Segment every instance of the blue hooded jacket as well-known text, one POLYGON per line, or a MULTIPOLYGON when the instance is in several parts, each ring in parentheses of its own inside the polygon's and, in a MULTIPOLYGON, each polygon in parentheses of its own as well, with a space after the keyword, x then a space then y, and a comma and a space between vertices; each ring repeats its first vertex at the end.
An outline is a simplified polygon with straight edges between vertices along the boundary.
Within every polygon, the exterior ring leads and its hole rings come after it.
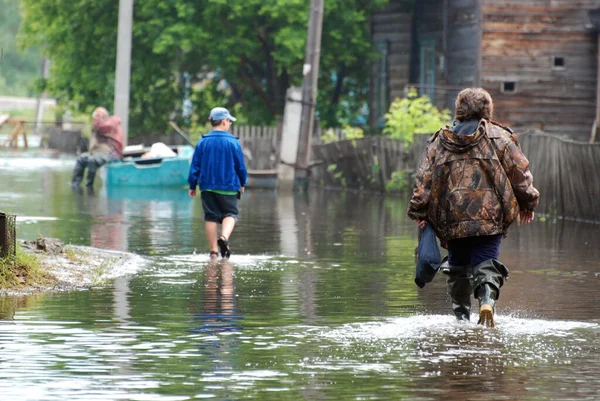
POLYGON ((190 189, 195 189, 198 185, 201 191, 206 190, 235 191, 239 191, 241 187, 246 185, 247 177, 247 172, 244 160, 242 149, 237 138, 229 133, 224 131, 213 131, 208 134, 203 136, 196 146, 190 167, 188 181, 190 189))

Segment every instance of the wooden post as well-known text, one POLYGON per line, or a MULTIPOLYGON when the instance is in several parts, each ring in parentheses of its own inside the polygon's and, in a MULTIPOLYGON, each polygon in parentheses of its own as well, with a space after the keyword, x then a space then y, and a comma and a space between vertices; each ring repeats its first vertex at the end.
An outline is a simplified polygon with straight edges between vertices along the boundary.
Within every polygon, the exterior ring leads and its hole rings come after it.
POLYGON ((476 5, 477 9, 478 21, 477 19, 478 27, 478 39, 476 49, 476 61, 475 82, 475 86, 481 87, 482 83, 482 56, 483 34, 483 7, 482 0, 477 0, 476 5))
POLYGON ((597 86, 596 109, 596 114, 595 121, 593 125, 589 143, 591 144, 595 142, 596 135, 599 128, 600 116, 600 30, 597 33, 597 43, 598 41, 597 48, 597 86))
POLYGON ((311 140, 313 129, 314 113, 317 95, 317 89, 319 70, 319 66, 321 47, 322 24, 324 9, 324 0, 311 0, 309 25, 308 28, 305 62, 303 70, 304 76, 302 96, 302 108, 298 149, 297 158, 297 167, 295 173, 295 180, 304 185, 308 175, 308 164, 309 164, 311 140))
POLYGON ((125 141, 124 145, 127 145, 128 139, 128 130, 129 110, 130 88, 131 43, 132 39, 133 7, 133 0, 119 0, 119 6, 116 67, 114 95, 114 114, 121 118, 121 126, 125 141))
POLYGON ((0 212, 0 258, 6 258, 8 255, 8 250, 6 230, 7 226, 6 221, 6 214, 2 212, 0 212))
POLYGON ((597 80, 596 113, 595 120, 592 129, 590 137, 590 143, 594 143, 596 138, 597 132, 600 127, 600 8, 596 9, 587 11, 590 19, 591 24, 595 30, 597 37, 597 80))

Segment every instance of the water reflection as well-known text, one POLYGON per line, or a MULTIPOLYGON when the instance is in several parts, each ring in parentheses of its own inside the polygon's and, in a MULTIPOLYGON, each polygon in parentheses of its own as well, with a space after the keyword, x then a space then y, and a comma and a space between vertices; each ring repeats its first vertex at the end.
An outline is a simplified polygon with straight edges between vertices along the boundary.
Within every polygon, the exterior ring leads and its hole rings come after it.
POLYGON ((200 311, 193 313, 193 317, 198 321, 199 326, 190 330, 195 333, 200 333, 213 338, 221 334, 226 333, 237 332, 241 330, 241 326, 239 323, 243 317, 237 310, 236 301, 236 295, 234 285, 234 271, 232 263, 228 260, 211 260, 206 264, 204 274, 198 287, 202 288, 200 295, 200 299, 191 299, 191 301, 197 301, 200 311))
POLYGON ((177 188, 159 188, 107 187, 100 196, 91 198, 90 207, 95 208, 94 215, 96 219, 92 235, 99 247, 111 249, 129 250, 153 254, 171 250, 178 247, 177 241, 186 239, 182 236, 173 236, 174 233, 186 234, 191 232, 191 222, 193 214, 193 205, 185 190, 177 188))
POLYGON ((0 165, 0 178, 12 191, 0 193, 0 201, 18 216, 18 234, 20 238, 41 233, 58 237, 69 243, 135 252, 146 256, 147 268, 89 291, 0 298, 0 390, 3 400, 183 400, 204 398, 273 400, 406 399, 517 399, 521 400, 595 398, 600 392, 600 384, 588 379, 600 376, 597 351, 600 346, 600 305, 597 301, 597 284, 600 273, 599 225, 548 219, 511 230, 500 251, 512 274, 498 303, 497 329, 484 329, 472 323, 460 324, 452 318, 443 276, 419 290, 414 283, 414 251, 417 233, 416 226, 405 218, 406 200, 372 194, 312 190, 302 195, 250 190, 240 202, 241 217, 232 241, 232 259, 211 261, 205 249, 201 203, 188 197, 185 189, 103 188, 94 193, 73 194, 67 184, 73 163, 32 162, 40 167, 27 170, 0 165))
POLYGON ((197 284, 200 293, 197 299, 193 294, 190 300, 195 303, 190 307, 194 324, 190 332, 198 336, 193 336, 193 342, 197 344, 199 356, 198 360, 193 369, 198 372, 200 381, 212 383, 213 391, 219 387, 226 389, 219 379, 225 375, 230 375, 240 368, 237 362, 240 351, 240 336, 242 332, 242 324, 243 316, 239 313, 236 303, 236 295, 234 285, 234 269, 232 264, 227 260, 218 261, 212 260, 206 264, 204 273, 197 284))

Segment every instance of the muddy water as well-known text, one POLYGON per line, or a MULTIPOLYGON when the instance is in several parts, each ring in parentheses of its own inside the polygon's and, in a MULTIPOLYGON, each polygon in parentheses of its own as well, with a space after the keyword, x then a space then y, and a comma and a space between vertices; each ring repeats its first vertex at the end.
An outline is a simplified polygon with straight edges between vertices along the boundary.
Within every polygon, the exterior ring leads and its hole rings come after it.
POLYGON ((195 399, 316 400, 545 400, 600 399, 600 305, 596 289, 600 280, 600 225, 542 218, 525 227, 514 227, 502 246, 501 256, 512 272, 498 303, 497 329, 487 329, 453 321, 442 275, 420 290, 413 283, 416 227, 405 218, 406 199, 316 190, 292 197, 256 191, 246 194, 240 203, 241 221, 231 241, 233 254, 229 261, 210 262, 205 247, 200 203, 187 197, 185 190, 128 189, 73 193, 68 184, 73 159, 2 153, 0 157, 0 209, 18 216, 17 236, 21 239, 33 239, 39 234, 59 238, 68 243, 135 252, 146 260, 137 271, 93 290, 0 298, 0 400, 191 400, 195 399))

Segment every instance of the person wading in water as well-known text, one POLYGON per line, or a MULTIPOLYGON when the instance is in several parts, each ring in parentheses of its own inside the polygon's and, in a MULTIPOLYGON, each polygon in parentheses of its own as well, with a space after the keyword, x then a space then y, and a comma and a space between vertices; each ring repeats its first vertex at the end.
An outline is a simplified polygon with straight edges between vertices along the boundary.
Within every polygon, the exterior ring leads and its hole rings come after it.
POLYGON ((413 193, 408 210, 409 217, 417 221, 421 228, 430 223, 440 240, 448 248, 448 262, 446 266, 442 265, 443 272, 448 275, 447 283, 454 313, 459 320, 469 320, 471 307, 471 293, 479 300, 479 324, 494 327, 494 308, 502 286, 508 275, 508 268, 498 260, 500 244, 512 222, 519 216, 521 223, 528 224, 534 219, 534 210, 539 200, 539 192, 533 185, 533 177, 529 169, 529 162, 521 150, 516 136, 511 129, 492 120, 493 102, 489 93, 482 88, 467 88, 460 92, 456 100, 455 120, 452 127, 443 128, 433 135, 426 148, 417 171, 413 193))
POLYGON ((209 134, 203 136, 196 146, 190 167, 188 180, 189 186, 189 196, 196 197, 196 186, 200 187, 205 223, 205 231, 209 245, 211 258, 217 258, 220 252, 222 257, 229 258, 230 254, 229 240, 238 218, 237 196, 243 194, 247 179, 247 171, 241 146, 237 138, 229 133, 232 123, 237 120, 226 109, 219 106, 211 110, 209 119, 213 129, 209 134), (218 236, 218 224, 222 224, 221 236, 218 236))
POLYGON ((121 119, 117 116, 110 116, 107 110, 102 107, 98 107, 93 111, 92 141, 89 152, 82 153, 77 159, 73 171, 71 184, 74 189, 78 189, 84 177, 85 170, 87 167, 87 174, 86 187, 92 190, 97 170, 105 164, 123 159, 124 137, 121 127, 121 119))

